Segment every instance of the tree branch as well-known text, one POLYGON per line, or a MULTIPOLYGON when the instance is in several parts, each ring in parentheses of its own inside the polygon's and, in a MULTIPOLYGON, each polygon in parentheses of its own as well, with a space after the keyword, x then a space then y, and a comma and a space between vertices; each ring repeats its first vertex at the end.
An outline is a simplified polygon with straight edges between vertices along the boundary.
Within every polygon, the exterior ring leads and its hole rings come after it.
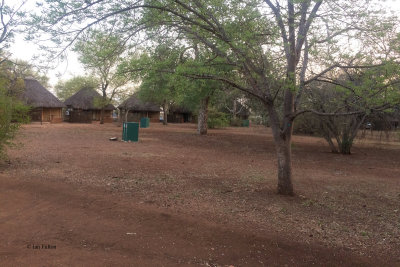
MULTIPOLYGON (((298 63, 300 53, 306 37, 308 33, 308 31, 313 20, 316 16, 317 12, 323 1, 324 0, 319 0, 314 6, 307 20, 303 26, 300 24, 297 42, 296 45, 296 51, 297 61, 298 63)), ((306 5, 304 4, 303 4, 304 6, 306 5)))
POLYGON ((287 34, 286 29, 283 22, 282 16, 280 11, 280 7, 278 3, 277 2, 277 6, 276 6, 269 0, 264 0, 267 4, 272 10, 275 16, 275 18, 277 22, 281 32, 281 36, 284 42, 284 49, 286 56, 286 58, 289 58, 290 53, 289 50, 289 43, 287 34))

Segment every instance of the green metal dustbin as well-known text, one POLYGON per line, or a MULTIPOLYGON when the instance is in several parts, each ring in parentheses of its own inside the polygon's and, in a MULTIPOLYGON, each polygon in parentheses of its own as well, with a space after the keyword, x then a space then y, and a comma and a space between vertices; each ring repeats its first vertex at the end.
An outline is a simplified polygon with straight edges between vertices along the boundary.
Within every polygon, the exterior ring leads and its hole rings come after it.
POLYGON ((129 141, 136 142, 138 141, 139 133, 139 123, 135 122, 124 122, 123 125, 122 141, 129 141))
POLYGON ((140 123, 140 128, 148 128, 150 123, 150 119, 146 117, 142 117, 144 118, 141 118, 140 123))
POLYGON ((250 123, 250 121, 248 120, 243 120, 242 123, 242 125, 240 126, 245 127, 249 127, 250 123))

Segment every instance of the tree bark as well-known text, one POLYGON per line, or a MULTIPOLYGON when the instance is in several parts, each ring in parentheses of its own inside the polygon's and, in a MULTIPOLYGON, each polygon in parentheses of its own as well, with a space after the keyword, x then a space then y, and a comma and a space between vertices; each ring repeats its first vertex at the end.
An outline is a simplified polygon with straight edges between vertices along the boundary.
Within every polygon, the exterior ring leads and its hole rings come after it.
POLYGON ((285 128, 281 129, 279 121, 279 117, 273 106, 268 106, 268 110, 270 119, 271 127, 275 143, 276 150, 277 154, 278 164, 278 193, 284 195, 294 195, 292 180, 291 150, 291 139, 293 128, 293 120, 289 118, 284 119, 285 128))
POLYGON ((107 82, 106 80, 104 84, 102 84, 102 100, 101 107, 100 120, 100 124, 104 124, 104 116, 106 104, 108 102, 107 99, 107 89, 109 84, 108 80, 107 82))
POLYGON ((351 149, 353 142, 349 136, 347 132, 344 132, 342 136, 342 138, 340 146, 340 150, 341 154, 347 155, 351 154, 351 149))
POLYGON ((319 126, 322 131, 323 138, 326 140, 329 145, 330 148, 332 153, 338 153, 339 151, 332 140, 332 139, 335 134, 331 129, 330 121, 324 120, 322 122, 322 118, 319 119, 321 120, 319 126))
POLYGON ((350 155, 351 153, 352 142, 348 140, 345 141, 347 142, 342 142, 340 149, 341 150, 341 154, 346 155, 350 155))
POLYGON ((278 163, 278 193, 284 195, 294 195, 292 180, 292 176, 291 155, 291 140, 286 140, 283 138, 276 144, 278 163))
POLYGON ((202 99, 201 100, 199 113, 198 122, 198 134, 201 135, 206 135, 207 133, 208 127, 207 123, 208 119, 208 111, 209 101, 210 97, 208 96, 202 99))
POLYGON ((129 109, 125 109, 125 113, 124 116, 125 114, 124 118, 125 116, 124 121, 127 122, 128 122, 128 115, 130 110, 129 109))
POLYGON ((332 153, 338 153, 338 151, 330 136, 324 136, 325 140, 327 141, 332 153))
POLYGON ((104 105, 101 109, 100 118, 100 124, 104 124, 104 116, 105 108, 104 105))
POLYGON ((353 117, 347 130, 346 128, 342 133, 342 139, 340 145, 340 153, 347 155, 351 154, 351 149, 358 132, 366 117, 366 114, 361 114, 363 115, 353 117))
POLYGON ((167 105, 166 101, 164 101, 163 106, 163 125, 167 125, 168 123, 168 117, 167 119, 168 113, 168 103, 167 105))
POLYGON ((236 115, 237 109, 237 104, 236 99, 234 99, 233 104, 233 111, 232 112, 234 121, 236 119, 237 113, 236 115))
POLYGON ((340 153, 346 155, 350 155, 351 153, 351 149, 354 141, 354 137, 352 135, 348 135, 350 134, 346 132, 342 134, 341 142, 339 147, 340 151, 340 153))
MULTIPOLYGON (((278 193, 284 195, 294 195, 292 180, 291 149, 291 139, 293 130, 294 98, 293 88, 297 88, 296 81, 296 67, 299 57, 296 53, 295 18, 294 5, 292 1, 288 1, 288 34, 286 55, 287 63, 287 75, 286 80, 287 86, 284 90, 283 115, 282 121, 280 120, 275 108, 272 103, 267 106, 271 123, 271 127, 273 134, 277 153, 278 165, 278 193)), ((282 30, 282 34, 286 35, 283 28, 282 30)))

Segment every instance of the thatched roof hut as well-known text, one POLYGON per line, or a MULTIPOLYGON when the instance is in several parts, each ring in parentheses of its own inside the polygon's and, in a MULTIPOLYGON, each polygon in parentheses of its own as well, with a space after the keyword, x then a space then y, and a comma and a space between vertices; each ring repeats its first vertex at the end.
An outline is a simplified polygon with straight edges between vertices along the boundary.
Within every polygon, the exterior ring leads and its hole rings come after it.
POLYGON ((35 108, 62 108, 66 106, 50 92, 44 87, 34 78, 24 78, 25 85, 25 89, 22 95, 22 99, 26 104, 35 108))
POLYGON ((63 118, 62 113, 62 108, 66 106, 35 79, 33 78, 24 78, 25 88, 21 95, 21 100, 26 104, 32 107, 32 109, 30 112, 31 121, 49 122, 53 123, 62 122, 63 118))
POLYGON ((135 122, 139 122, 141 118, 149 118, 153 122, 158 122, 160 118, 160 105, 153 103, 149 102, 145 102, 139 99, 136 95, 132 95, 120 105, 118 107, 121 111, 122 118, 127 121, 135 122))
POLYGON ((181 106, 176 105, 172 105, 169 110, 169 112, 167 118, 168 122, 175 123, 181 123, 190 122, 194 122, 196 119, 193 114, 188 108, 181 106))
MULTIPOLYGON (((102 97, 98 92, 93 89, 89 88, 84 88, 79 91, 67 99, 64 103, 65 105, 74 109, 89 110, 101 110, 101 106, 96 105, 96 99, 102 100, 102 97)), ((115 108, 112 104, 108 104, 105 108, 105 110, 111 111, 115 109, 115 108)))
POLYGON ((139 99, 136 95, 132 95, 127 99, 120 105, 119 104, 118 108, 128 110, 138 111, 145 112, 160 112, 160 105, 155 104, 150 102, 144 102, 139 99))
POLYGON ((172 113, 192 113, 192 111, 187 108, 182 106, 173 105, 169 108, 169 112, 172 113))
MULTIPOLYGON (((102 97, 98 92, 91 88, 84 88, 79 91, 70 97, 64 102, 68 109, 67 111, 66 118, 69 122, 90 123, 93 121, 101 121, 101 106, 97 103, 101 103, 102 97)), ((105 108, 104 117, 104 122, 113 122, 112 112, 115 108, 112 104, 108 104, 105 108)))

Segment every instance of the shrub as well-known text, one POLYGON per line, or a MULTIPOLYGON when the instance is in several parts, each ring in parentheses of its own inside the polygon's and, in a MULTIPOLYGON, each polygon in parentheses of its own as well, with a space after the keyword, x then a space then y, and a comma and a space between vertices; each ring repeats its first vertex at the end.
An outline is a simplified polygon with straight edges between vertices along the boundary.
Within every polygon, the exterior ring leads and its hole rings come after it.
POLYGON ((220 128, 229 126, 229 121, 226 114, 225 113, 213 110, 209 110, 207 124, 208 124, 208 128, 212 129, 215 128, 220 128))
POLYGON ((5 148, 13 144, 12 141, 19 128, 22 123, 28 122, 28 116, 29 108, 21 103, 21 102, 9 96, 0 90, 0 158, 4 159, 6 157, 5 148))
POLYGON ((242 126, 242 122, 243 120, 239 118, 232 118, 230 122, 230 125, 234 127, 240 127, 242 126))
POLYGON ((320 119, 315 115, 310 113, 306 113, 297 117, 294 123, 293 133, 298 134, 302 134, 309 135, 320 136, 322 135, 320 119))

